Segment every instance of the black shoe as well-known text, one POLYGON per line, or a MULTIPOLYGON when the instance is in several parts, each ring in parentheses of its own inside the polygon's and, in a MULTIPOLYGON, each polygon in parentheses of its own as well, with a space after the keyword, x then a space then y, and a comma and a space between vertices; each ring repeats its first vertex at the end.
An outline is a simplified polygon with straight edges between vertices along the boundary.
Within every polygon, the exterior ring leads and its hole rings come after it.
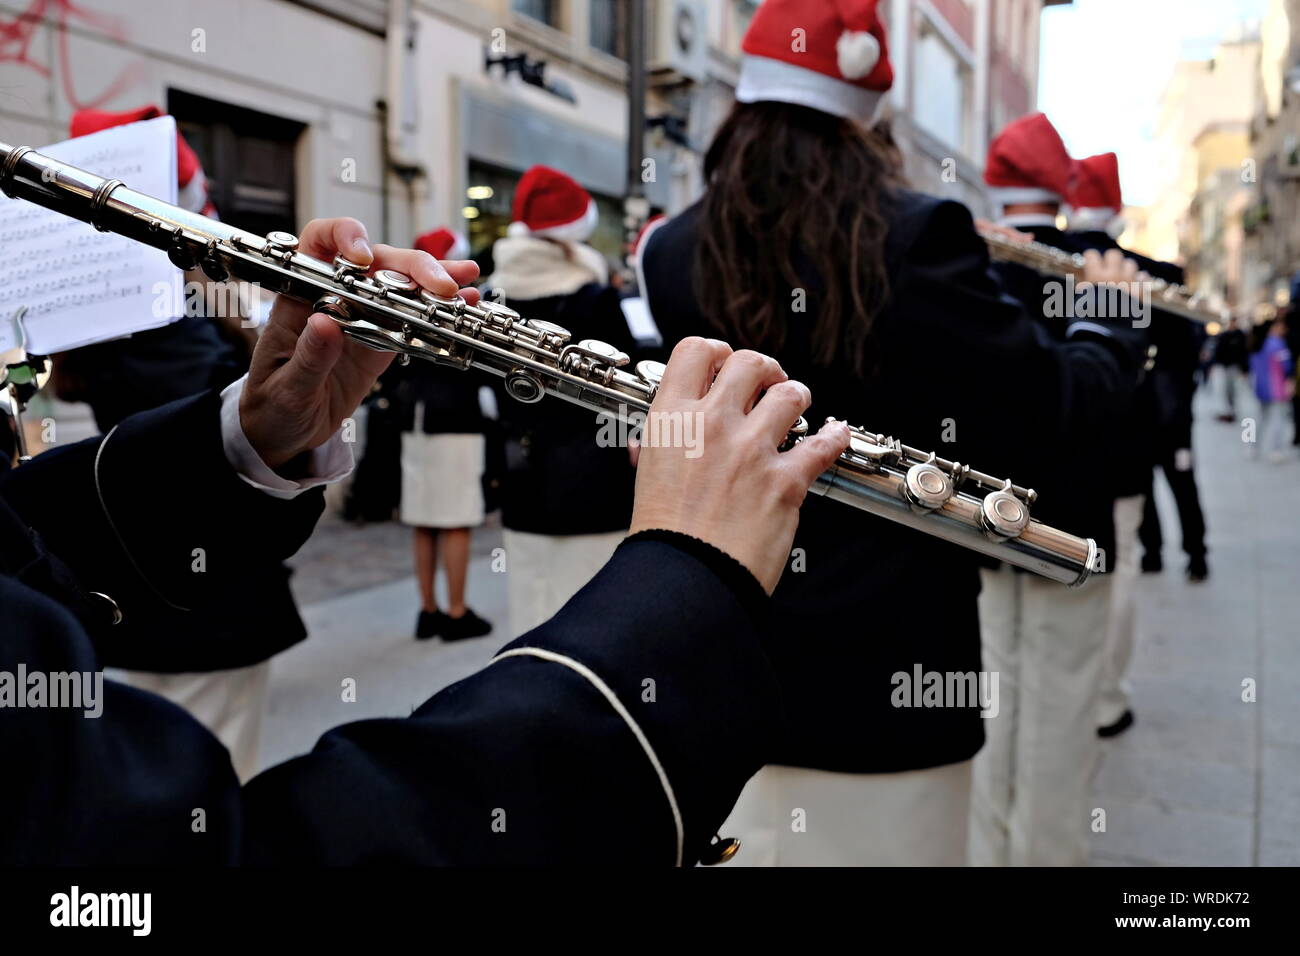
POLYGON ((1187 580, 1192 583, 1202 583, 1208 578, 1209 574, 1208 567, 1205 556, 1190 558, 1186 572, 1187 580))
POLYGON ((1144 555, 1141 561, 1141 569, 1142 573, 1159 573, 1163 570, 1162 557, 1158 554, 1152 554, 1150 555, 1144 555))
POLYGON ((419 614, 415 636, 416 640, 426 640, 440 635, 446 627, 447 616, 440 611, 423 611, 419 614))
POLYGON ((1097 729, 1097 734, 1099 738, 1111 738, 1117 736, 1133 726, 1135 722, 1135 718, 1131 709, 1125 711, 1118 720, 1111 724, 1097 729))
POLYGON ((460 617, 452 617, 448 615, 443 615, 441 635, 445 641, 453 641, 484 636, 492 632, 492 625, 488 620, 483 619, 467 608, 464 614, 460 617))

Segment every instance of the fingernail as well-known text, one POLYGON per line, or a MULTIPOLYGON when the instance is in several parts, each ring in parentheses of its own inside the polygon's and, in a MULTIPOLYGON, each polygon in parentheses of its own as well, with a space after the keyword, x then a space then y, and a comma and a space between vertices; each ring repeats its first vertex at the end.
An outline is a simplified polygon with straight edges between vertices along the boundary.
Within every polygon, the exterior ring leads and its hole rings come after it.
POLYGON ((353 241, 352 248, 354 254, 373 260, 374 256, 369 243, 365 239, 359 238, 353 241))

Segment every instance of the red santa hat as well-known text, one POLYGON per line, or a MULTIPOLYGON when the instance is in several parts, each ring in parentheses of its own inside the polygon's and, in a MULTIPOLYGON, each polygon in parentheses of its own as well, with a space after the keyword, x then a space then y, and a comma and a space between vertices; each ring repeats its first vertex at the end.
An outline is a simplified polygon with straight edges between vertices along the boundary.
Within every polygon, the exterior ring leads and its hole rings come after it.
POLYGON ((1058 132, 1043 113, 1035 113, 1013 121, 994 139, 989 149, 984 175, 990 200, 1000 210, 1010 204, 1035 203, 1064 203, 1070 194, 1075 166, 1058 132))
MULTIPOLYGON (((178 130, 176 135, 178 186, 178 205, 192 212, 215 218, 216 210, 208 196, 206 181, 199 159, 178 130)), ((75 138, 110 128, 167 115, 156 106, 150 105, 131 110, 118 112, 84 109, 74 113, 70 122, 70 135, 75 138)))
POLYGON ((443 226, 418 236, 415 240, 415 248, 427 252, 436 259, 463 259, 468 258, 470 251, 467 238, 443 226))
POLYGON ((596 205, 587 191, 573 179, 561 171, 541 165, 534 165, 522 175, 515 192, 512 209, 512 220, 507 231, 510 236, 535 236, 584 242, 593 232, 598 219, 596 205))
POLYGON ((743 57, 735 98, 742 103, 781 101, 804 106, 842 117, 867 122, 873 121, 885 93, 892 87, 893 71, 888 57, 886 31, 878 10, 880 0, 765 0, 755 14, 742 43, 743 57))
POLYGON ((1078 231, 1102 230, 1111 232, 1115 229, 1123 207, 1122 194, 1117 156, 1113 151, 1088 157, 1079 161, 1076 167, 1076 177, 1066 213, 1071 229, 1078 231))

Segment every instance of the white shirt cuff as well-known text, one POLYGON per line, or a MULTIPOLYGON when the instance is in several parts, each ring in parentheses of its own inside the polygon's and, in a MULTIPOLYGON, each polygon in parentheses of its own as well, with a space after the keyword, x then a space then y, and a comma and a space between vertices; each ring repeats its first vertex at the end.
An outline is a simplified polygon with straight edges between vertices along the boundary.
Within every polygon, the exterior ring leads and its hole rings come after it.
POLYGON ((300 481, 292 481, 275 473, 252 447, 242 428, 239 413, 240 398, 246 379, 245 375, 221 391, 221 433, 225 457, 240 477, 250 485, 276 498, 290 499, 312 488, 337 482, 350 474, 355 464, 351 445, 342 439, 342 429, 336 432, 322 445, 311 452, 306 477, 300 481))

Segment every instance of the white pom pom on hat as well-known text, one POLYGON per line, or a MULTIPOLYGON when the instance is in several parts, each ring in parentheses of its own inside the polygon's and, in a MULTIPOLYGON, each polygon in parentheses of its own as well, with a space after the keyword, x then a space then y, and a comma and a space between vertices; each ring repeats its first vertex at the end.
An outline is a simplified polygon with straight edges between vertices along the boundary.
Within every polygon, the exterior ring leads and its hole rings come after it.
POLYGON ((893 72, 888 53, 887 30, 880 11, 881 0, 766 0, 758 6, 742 43, 741 68, 734 97, 740 103, 777 102, 795 104, 867 124, 875 122, 885 95, 893 84, 893 72), (803 38, 807 43, 792 43, 791 37, 803 38))
POLYGON ((866 77, 879 62, 881 51, 880 43, 870 32, 846 30, 840 36, 836 44, 837 62, 840 72, 845 79, 856 80, 866 77))
POLYGON ((507 228, 507 236, 516 238, 531 235, 531 230, 527 224, 521 221, 512 221, 507 228))

